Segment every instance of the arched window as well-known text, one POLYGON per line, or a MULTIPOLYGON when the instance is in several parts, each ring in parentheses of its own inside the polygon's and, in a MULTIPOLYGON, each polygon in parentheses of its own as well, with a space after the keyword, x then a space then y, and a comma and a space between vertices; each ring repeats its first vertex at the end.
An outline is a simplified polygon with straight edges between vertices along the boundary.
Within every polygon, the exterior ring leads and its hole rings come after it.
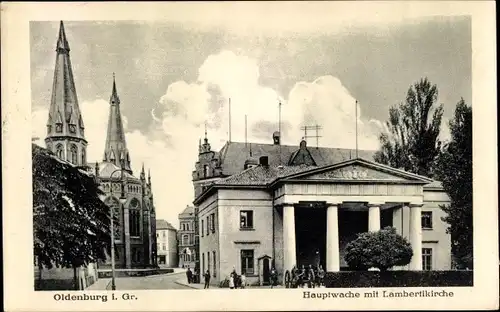
POLYGON ((81 165, 85 165, 86 163, 86 152, 84 148, 83 147, 81 154, 81 165))
POLYGON ((68 158, 72 164, 78 164, 77 155, 78 157, 78 150, 76 145, 74 144, 73 143, 70 147, 70 152, 68 156, 69 156, 68 158))
POLYGON ((63 146, 62 144, 58 144, 56 147, 56 156, 61 159, 65 159, 63 158, 64 156, 64 151, 63 146))
POLYGON ((182 238, 182 243, 184 246, 189 245, 189 236, 187 235, 183 235, 182 238))
POLYGON ((204 176, 205 178, 209 176, 209 167, 208 165, 204 165, 204 176))
POLYGON ((130 235, 136 237, 140 237, 141 235, 140 228, 141 220, 140 205, 139 201, 135 198, 133 198, 130 203, 129 218, 129 223, 130 235))

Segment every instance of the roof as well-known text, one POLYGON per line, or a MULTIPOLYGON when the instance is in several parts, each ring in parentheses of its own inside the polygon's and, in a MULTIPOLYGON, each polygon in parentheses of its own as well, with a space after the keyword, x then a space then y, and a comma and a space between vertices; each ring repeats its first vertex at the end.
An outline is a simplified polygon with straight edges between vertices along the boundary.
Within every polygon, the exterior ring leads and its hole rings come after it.
POLYGON ((299 177, 303 174, 312 174, 342 166, 354 164, 361 164, 366 166, 373 167, 377 170, 385 171, 389 170, 392 174, 401 175, 407 178, 415 179, 420 183, 425 185, 426 189, 437 189, 442 187, 441 182, 432 180, 426 177, 407 172, 368 160, 361 158, 354 159, 321 166, 307 165, 284 165, 265 166, 259 165, 245 170, 241 172, 214 182, 211 186, 196 199, 195 202, 200 200, 214 189, 222 187, 257 187, 264 188, 272 186, 273 183, 278 181, 283 178, 290 178, 299 177))
MULTIPOLYGON (((113 176, 111 177, 116 178, 120 178, 122 172, 121 168, 113 163, 109 162, 102 162, 100 163, 99 164, 99 177, 102 178, 110 178, 112 174, 113 176)), ((128 178, 136 179, 138 179, 126 171, 124 169, 123 172, 124 176, 128 178)))
POLYGON ((180 216, 184 215, 188 216, 190 215, 194 215, 194 207, 190 206, 186 206, 186 208, 178 215, 180 216))
POLYGON ((266 167, 261 165, 250 168, 232 176, 219 180, 214 183, 216 185, 224 185, 228 186, 233 185, 235 186, 242 185, 264 186, 274 181, 279 178, 294 174, 299 173, 318 168, 318 166, 299 165, 297 166, 270 166, 266 167))
POLYGON ((163 229, 171 230, 175 230, 176 232, 176 229, 172 224, 165 220, 161 219, 156 219, 156 229, 159 230, 165 230, 163 229))
MULTIPOLYGON (((229 176, 240 173, 242 166, 248 158, 251 147, 252 157, 259 159, 260 156, 268 156, 268 162, 271 167, 283 164, 288 164, 289 160, 300 147, 297 145, 280 145, 260 143, 227 142, 219 153, 223 175, 229 176), (281 146, 281 162, 280 159, 280 147, 281 146)), ((309 146, 307 148, 314 160, 317 166, 324 166, 342 162, 350 159, 355 158, 355 150, 349 149, 321 147, 318 148, 309 146)), ((358 157, 370 160, 372 160, 376 151, 368 150, 358 150, 358 157)))

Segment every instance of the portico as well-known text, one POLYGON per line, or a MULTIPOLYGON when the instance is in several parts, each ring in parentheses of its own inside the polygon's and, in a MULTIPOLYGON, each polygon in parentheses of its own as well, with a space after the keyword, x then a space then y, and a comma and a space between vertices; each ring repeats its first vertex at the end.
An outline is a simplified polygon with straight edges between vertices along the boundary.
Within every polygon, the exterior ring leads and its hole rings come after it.
MULTIPOLYGON (((386 226, 394 226, 399 233, 410 241, 414 254, 408 270, 422 270, 422 247, 421 208, 423 204, 423 186, 431 181, 427 178, 376 164, 358 160, 348 166, 325 168, 287 177, 274 185, 274 212, 282 216, 283 254, 283 270, 291 269, 294 265, 307 264, 317 265, 313 263, 307 263, 308 256, 303 256, 311 251, 297 250, 297 240, 303 241, 309 239, 316 242, 321 240, 318 236, 306 238, 297 236, 307 234, 307 230, 297 231, 296 224, 303 218, 310 218, 303 212, 297 220, 297 210, 325 210, 324 219, 318 218, 312 226, 324 226, 326 230, 323 246, 316 249, 325 251, 323 257, 326 271, 340 271, 343 258, 341 250, 351 240, 355 238, 355 232, 347 230, 355 228, 359 231, 377 231, 386 226), (358 212, 355 222, 345 220, 349 212, 358 212), (339 232, 339 228, 347 222, 351 222, 347 229, 339 232)), ((280 226, 274 228, 279 230, 280 226)))

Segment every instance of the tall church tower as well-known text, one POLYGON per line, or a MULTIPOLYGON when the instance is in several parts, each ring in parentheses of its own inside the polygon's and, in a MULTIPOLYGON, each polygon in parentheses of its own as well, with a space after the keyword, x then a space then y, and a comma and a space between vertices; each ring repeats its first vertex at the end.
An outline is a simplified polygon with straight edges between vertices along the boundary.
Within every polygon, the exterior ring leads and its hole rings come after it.
POLYGON ((87 142, 84 135, 84 125, 82 116, 79 107, 70 58, 69 54, 70 50, 68 42, 66 38, 63 22, 61 20, 56 49, 56 58, 51 100, 47 125, 47 136, 45 139, 47 149, 55 153, 60 159, 68 161, 77 166, 87 166, 87 161, 86 156, 87 142))
POLYGON ((108 123, 106 143, 104 153, 104 162, 110 162, 132 174, 130 163, 131 163, 128 149, 127 149, 124 131, 120 109, 120 100, 118 96, 114 73, 113 76, 113 82, 112 93, 110 99, 110 110, 108 123))

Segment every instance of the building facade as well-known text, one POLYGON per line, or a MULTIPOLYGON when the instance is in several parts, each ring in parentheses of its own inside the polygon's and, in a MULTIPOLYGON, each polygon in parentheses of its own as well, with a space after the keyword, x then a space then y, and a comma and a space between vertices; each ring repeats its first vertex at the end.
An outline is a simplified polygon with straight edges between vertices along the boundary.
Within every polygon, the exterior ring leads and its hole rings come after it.
POLYGON ((156 222, 157 251, 157 262, 159 266, 168 267, 170 268, 177 267, 178 263, 178 251, 177 230, 170 223, 165 220, 157 219, 156 222))
POLYGON ((229 142, 217 153, 212 153, 208 158, 201 147, 199 161, 193 174, 200 179, 194 182, 196 198, 194 203, 198 210, 200 267, 203 271, 210 270, 214 284, 227 277, 234 267, 238 273, 245 272, 250 283, 265 284, 269 282, 269 272, 274 265, 282 279, 285 270, 289 270, 295 265, 321 265, 328 271, 348 270, 344 259, 345 246, 361 232, 376 231, 387 226, 392 226, 411 243, 414 255, 409 266, 392 269, 431 270, 446 270, 451 268, 451 249, 450 238, 441 219, 443 212, 438 206, 449 203, 449 199, 439 182, 373 162, 372 151, 359 151, 356 159, 354 151, 344 149, 308 147, 303 139, 298 146, 280 146, 279 134, 275 133, 273 137, 274 144, 251 144, 229 142))
POLYGON ((188 268, 195 269, 197 261, 197 256, 195 242, 195 212, 193 207, 187 206, 179 215, 178 245, 179 255, 179 267, 184 268, 188 268))
MULTIPOLYGON (((60 159, 68 162, 86 171, 90 170, 87 164, 87 142, 85 138, 85 127, 79 106, 70 57, 70 48, 66 36, 63 22, 61 20, 56 47, 56 57, 48 119, 46 124, 47 130, 45 141, 46 148, 53 153, 60 159)), ((35 270, 34 274, 36 290, 74 290, 75 277, 77 281, 76 289, 82 290, 93 284, 98 278, 96 263, 90 263, 86 266, 82 266, 76 269, 54 267, 50 269, 38 267, 35 258, 35 270)))
MULTIPOLYGON (((134 176, 131 167, 131 158, 127 147, 120 109, 120 102, 114 76, 110 101, 110 108, 105 148, 102 162, 95 164, 95 171, 100 183, 101 190, 105 193, 103 200, 114 212, 119 221, 115 226, 115 267, 128 269, 139 268, 150 268, 157 267, 156 218, 151 179, 149 170, 147 180, 143 164, 139 177, 134 176)), ((111 258, 101 264, 101 267, 109 267, 111 263, 111 258)))
MULTIPOLYGON (((112 207, 119 221, 115 226, 116 266, 120 268, 148 267, 156 265, 156 245, 155 210, 151 185, 151 175, 146 179, 144 165, 138 179, 134 176, 131 167, 131 158, 127 148, 120 110, 120 101, 117 90, 114 75, 110 100, 110 109, 103 161, 90 165, 87 161, 87 142, 85 138, 85 128, 78 102, 69 54, 70 50, 62 20, 56 47, 57 52, 52 94, 47 125, 46 147, 60 158, 94 173, 99 181, 101 190, 106 194, 101 198, 108 206, 112 207)), ((110 260, 99 264, 99 268, 110 266, 110 260)))

